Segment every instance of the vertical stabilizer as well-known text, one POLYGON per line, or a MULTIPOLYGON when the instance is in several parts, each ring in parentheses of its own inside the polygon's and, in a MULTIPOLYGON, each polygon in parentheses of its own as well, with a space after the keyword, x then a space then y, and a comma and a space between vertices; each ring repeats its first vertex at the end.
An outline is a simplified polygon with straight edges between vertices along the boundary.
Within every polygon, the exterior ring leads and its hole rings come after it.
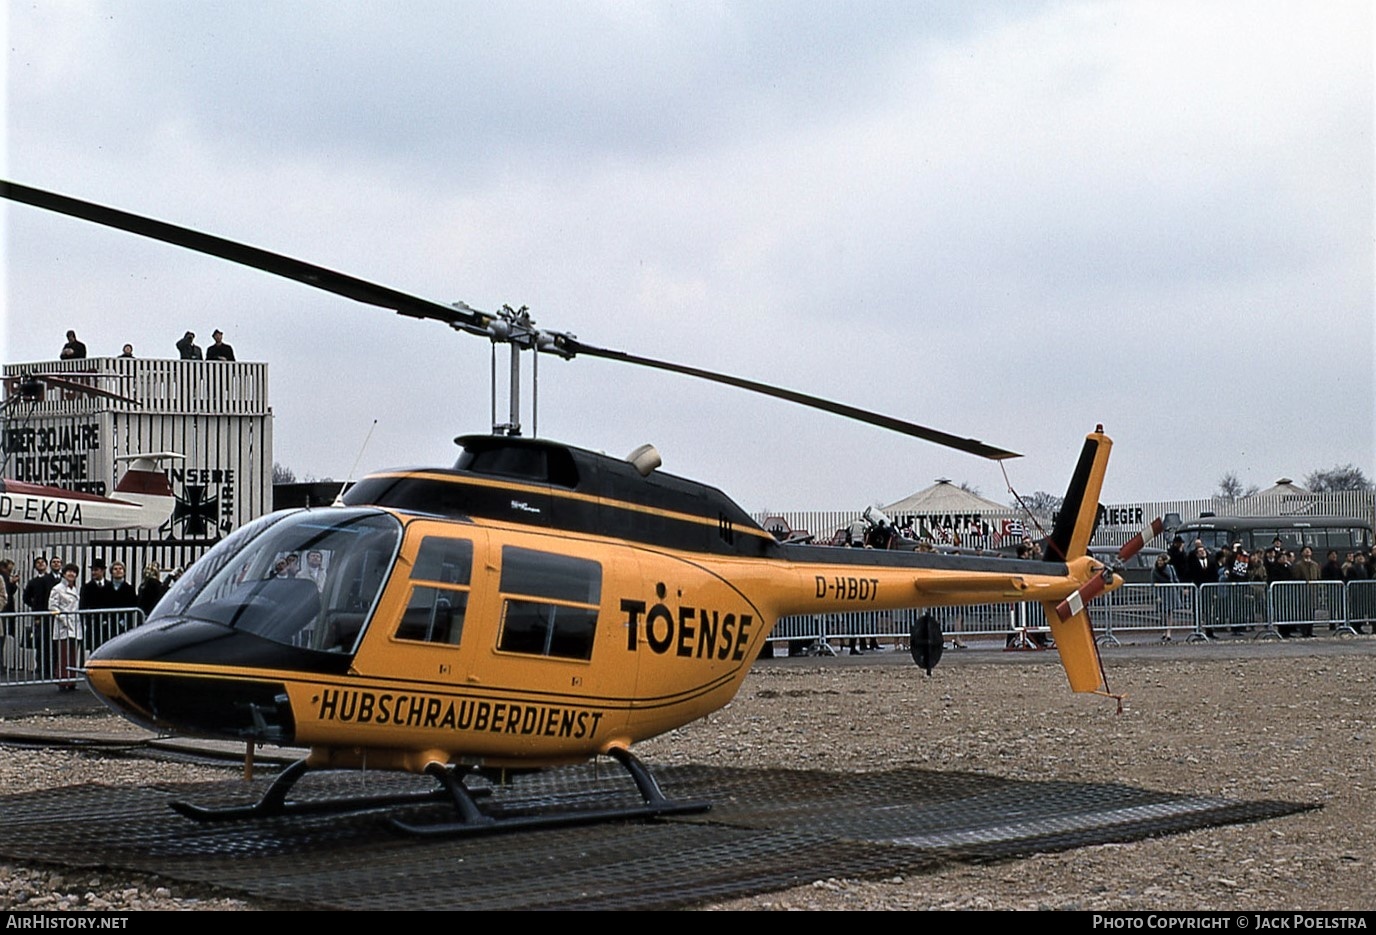
POLYGON ((142 511, 133 525, 139 528, 157 529, 171 517, 175 506, 175 499, 168 475, 161 465, 163 461, 183 459, 182 455, 172 452, 160 452, 149 454, 139 454, 116 457, 116 461, 130 461, 130 466, 113 490, 114 498, 141 507, 142 511))
POLYGON ((1048 561, 1067 562, 1085 555, 1097 521, 1099 500, 1112 443, 1099 425, 1087 437, 1051 535, 1047 542, 1043 558, 1048 561))
MULTIPOLYGON (((1097 522, 1099 501, 1112 443, 1099 424, 1087 437, 1044 554, 1047 561, 1072 563, 1072 575, 1084 574, 1086 569, 1094 566, 1080 560, 1086 555, 1097 522)), ((1073 691, 1108 693, 1106 679, 1091 623, 1085 605, 1090 595, 1079 596, 1078 592, 1070 596, 1079 598, 1063 617, 1055 602, 1044 602, 1043 606, 1062 663, 1073 691)), ((1088 580, 1098 582, 1100 591, 1105 581, 1097 569, 1088 580)))

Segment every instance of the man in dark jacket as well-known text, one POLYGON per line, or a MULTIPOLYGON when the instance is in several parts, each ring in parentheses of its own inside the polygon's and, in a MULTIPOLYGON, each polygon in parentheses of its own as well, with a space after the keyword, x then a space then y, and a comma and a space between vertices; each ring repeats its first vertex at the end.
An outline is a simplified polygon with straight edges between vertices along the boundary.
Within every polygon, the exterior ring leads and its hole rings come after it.
POLYGON ((107 606, 112 612, 110 616, 110 636, 116 635, 132 627, 136 615, 129 613, 139 605, 135 586, 127 580, 125 565, 119 561, 113 561, 110 567, 110 578, 106 600, 107 606))
POLYGON ((212 334, 214 343, 205 350, 205 361, 235 361, 235 355, 232 346, 223 341, 223 333, 217 329, 212 334))
POLYGON ((201 350, 194 342, 195 336, 193 332, 188 331, 176 344, 180 359, 187 360, 202 360, 203 356, 201 350))
POLYGON ((96 558, 92 563, 90 579, 81 588, 79 606, 81 610, 102 610, 108 607, 109 584, 105 577, 106 565, 103 559, 96 558))
POLYGON ((43 556, 38 556, 34 561, 33 567, 34 575, 25 586, 23 593, 24 604, 29 611, 37 613, 48 613, 48 595, 52 588, 57 582, 57 576, 50 574, 47 559, 43 556))
POLYGON ((72 329, 67 332, 67 341, 62 350, 60 355, 62 359, 83 359, 87 357, 87 349, 83 342, 79 341, 76 334, 72 329))
POLYGON ((1214 560, 1209 554, 1208 550, 1201 541, 1196 540, 1192 555, 1184 565, 1184 574, 1180 576, 1185 581, 1197 586, 1207 583, 1216 583, 1218 579, 1218 567, 1214 560))
POLYGON ((1217 584, 1219 576, 1218 566, 1203 543, 1196 538, 1193 551, 1189 559, 1185 562, 1182 580, 1199 588, 1197 605, 1201 623, 1205 624, 1204 629, 1205 636, 1214 638, 1214 629, 1209 625, 1215 622, 1218 608, 1218 588, 1205 589, 1200 586, 1207 584, 1217 584))

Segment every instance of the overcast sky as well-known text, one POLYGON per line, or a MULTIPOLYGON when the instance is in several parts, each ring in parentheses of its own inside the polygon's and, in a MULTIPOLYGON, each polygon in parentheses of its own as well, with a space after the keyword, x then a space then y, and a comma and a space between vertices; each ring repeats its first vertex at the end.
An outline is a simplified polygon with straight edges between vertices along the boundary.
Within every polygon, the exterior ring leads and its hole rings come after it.
MULTIPOLYGON (((80 2, 7 4, 4 177, 243 241, 444 303, 529 305, 538 323, 600 345, 768 381, 1020 451, 1007 470, 1017 490, 1063 492, 1084 434, 1101 422, 1116 442, 1105 502, 1210 496, 1226 471, 1255 486, 1350 462, 1375 475, 1373 274, 1373 20, 1370 2, 746 2, 80 2)), ((454 435, 489 430, 489 343, 183 250, 5 202, 3 361, 53 360, 73 327, 96 357, 132 341, 139 356, 171 356, 182 331, 223 329, 241 360, 269 361, 277 459, 302 475, 345 477, 376 418, 361 469, 452 462, 454 435)), ((947 476, 1008 502, 997 464, 735 389, 592 358, 540 364, 539 434, 619 455, 652 441, 669 471, 719 485, 749 510, 852 509, 893 501, 947 476)))

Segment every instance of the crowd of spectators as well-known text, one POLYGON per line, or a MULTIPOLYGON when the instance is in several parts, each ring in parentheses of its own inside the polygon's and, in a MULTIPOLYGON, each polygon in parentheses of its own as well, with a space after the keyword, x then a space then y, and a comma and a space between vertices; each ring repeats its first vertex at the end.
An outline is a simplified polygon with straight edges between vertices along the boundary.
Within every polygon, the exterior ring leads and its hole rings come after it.
MULTIPOLYGON (((1362 581, 1376 577, 1376 551, 1351 550, 1341 557, 1337 550, 1329 550, 1321 566, 1315 558, 1312 547, 1304 545, 1297 552, 1277 536, 1266 550, 1248 553, 1240 542, 1211 552, 1198 538, 1187 548, 1181 536, 1176 536, 1153 570, 1153 583, 1220 584, 1250 584, 1249 589, 1232 589, 1211 596, 1204 611, 1207 623, 1227 624, 1235 633, 1244 630, 1248 625, 1266 622, 1266 587, 1274 582, 1362 581)), ((1311 622, 1281 625, 1277 629, 1282 637, 1313 636, 1313 620, 1323 609, 1311 595, 1303 593, 1297 609, 1311 622)), ((1360 634, 1369 623, 1376 634, 1376 607, 1369 591, 1363 589, 1355 607, 1348 609, 1348 623, 1360 634)), ((1205 636, 1214 636, 1214 626, 1205 626, 1205 636)), ((1330 629, 1336 628, 1329 608, 1330 629)))
POLYGON ((3 613, 20 615, 5 622, 4 639, 10 641, 7 658, 12 660, 27 652, 36 660, 51 660, 39 677, 57 679, 59 691, 74 691, 81 654, 104 640, 133 626, 140 618, 133 610, 149 614, 180 573, 180 568, 164 578, 156 562, 148 563, 138 586, 128 579, 124 562, 93 559, 85 583, 79 583, 81 569, 74 563, 64 562, 60 554, 34 558, 31 578, 21 586, 19 572, 12 559, 0 559, 0 577, 4 586, 3 613))

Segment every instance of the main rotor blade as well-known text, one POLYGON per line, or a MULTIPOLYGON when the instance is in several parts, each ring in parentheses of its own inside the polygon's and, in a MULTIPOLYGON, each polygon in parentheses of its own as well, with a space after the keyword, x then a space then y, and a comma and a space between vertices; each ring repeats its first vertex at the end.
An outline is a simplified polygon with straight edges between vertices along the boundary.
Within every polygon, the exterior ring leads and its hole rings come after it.
MULTIPOLYGON (((267 272, 370 305, 386 308, 411 317, 436 320, 498 340, 509 340, 488 329, 498 317, 463 306, 457 308, 433 302, 282 255, 179 226, 0 179, 0 195, 5 198, 179 246, 267 272)), ((569 334, 553 333, 547 343, 535 343, 536 349, 570 358, 578 353, 687 375, 737 387, 832 413, 993 460, 1020 457, 1017 453, 859 408, 743 378, 584 344, 569 334)))
POLYGON ((318 266, 268 251, 168 223, 7 181, 0 181, 0 194, 5 198, 189 249, 287 278, 367 304, 389 309, 410 317, 438 320, 447 324, 485 329, 492 317, 473 310, 462 310, 420 298, 318 266))
POLYGON ((1016 453, 988 445, 976 439, 961 437, 848 405, 759 382, 684 365, 639 356, 620 351, 595 347, 565 336, 560 343, 575 353, 624 362, 692 376, 748 390, 832 413, 993 460, 1002 460, 1021 456, 1016 453))

